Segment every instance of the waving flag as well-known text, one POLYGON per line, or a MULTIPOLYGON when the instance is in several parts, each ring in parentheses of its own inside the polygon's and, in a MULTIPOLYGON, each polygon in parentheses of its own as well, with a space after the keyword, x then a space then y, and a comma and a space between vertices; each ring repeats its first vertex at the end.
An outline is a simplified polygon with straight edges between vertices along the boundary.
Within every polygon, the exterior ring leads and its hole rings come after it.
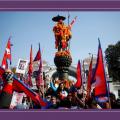
POLYGON ((42 70, 42 61, 40 61, 39 70, 37 71, 36 84, 39 89, 40 84, 41 85, 43 85, 42 70))
POLYGON ((42 75, 42 59, 41 54, 40 43, 39 45, 39 49, 35 58, 34 61, 38 61, 39 60, 40 61, 39 66, 39 70, 37 71, 36 84, 39 89, 40 85, 44 85, 44 83, 42 75))
POLYGON ((17 85, 17 89, 18 88, 21 90, 29 97, 37 104, 40 104, 42 106, 46 106, 46 104, 43 100, 38 94, 33 91, 20 80, 18 80, 18 79, 14 77, 14 82, 13 83, 16 87, 17 85))
POLYGON ((32 55, 33 57, 32 50, 32 46, 31 44, 30 55, 30 60, 29 67, 29 71, 28 71, 31 75, 33 71, 33 60, 32 55))
POLYGON ((92 80, 92 65, 93 57, 92 55, 91 61, 89 67, 88 77, 87 84, 87 95, 86 96, 88 100, 90 97, 91 88, 92 80))
POLYGON ((79 59, 77 66, 77 72, 76 70, 77 77, 77 81, 74 86, 77 88, 80 88, 82 85, 82 81, 81 70, 81 66, 80 61, 79 59))
POLYGON ((39 61, 41 58, 41 53, 40 46, 40 42, 39 45, 39 49, 34 59, 34 61, 39 61))
POLYGON ((108 94, 107 89, 107 85, 106 80, 104 67, 103 58, 101 46, 100 41, 98 38, 99 43, 98 52, 97 61, 94 74, 93 77, 93 81, 94 79, 96 83, 95 84, 95 96, 98 97, 107 96, 108 94))
POLYGON ((9 68, 8 67, 7 59, 8 60, 10 60, 10 65, 11 63, 11 48, 10 37, 9 37, 6 47, 5 52, 3 57, 2 64, 1 66, 5 69, 9 68))
MULTIPOLYGON (((14 75, 13 78, 13 90, 16 91, 22 91, 29 97, 37 104, 42 106, 46 106, 47 104, 47 103, 43 101, 43 100, 37 93, 32 90, 26 85, 21 81, 23 80, 18 80, 14 75)), ((0 78, 5 71, 1 66, 0 69, 0 78)))
POLYGON ((28 73, 28 81, 30 86, 32 87, 33 86, 32 83, 31 77, 33 70, 33 60, 32 55, 33 57, 32 52, 32 46, 31 44, 30 56, 30 60, 28 73))
POLYGON ((1 65, 4 69, 8 69, 8 64, 5 54, 2 61, 2 65, 1 65))

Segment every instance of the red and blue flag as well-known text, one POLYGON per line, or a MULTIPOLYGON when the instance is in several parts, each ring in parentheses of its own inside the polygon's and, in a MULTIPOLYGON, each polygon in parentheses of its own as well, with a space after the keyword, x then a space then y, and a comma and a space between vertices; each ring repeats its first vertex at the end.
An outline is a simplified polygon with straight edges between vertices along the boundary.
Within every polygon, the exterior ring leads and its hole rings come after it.
POLYGON ((105 73, 104 67, 103 56, 101 46, 100 41, 98 38, 99 43, 98 50, 97 61, 95 69, 94 74, 92 78, 92 80, 96 81, 95 82, 95 85, 94 94, 96 98, 98 98, 108 96, 107 85, 105 73))

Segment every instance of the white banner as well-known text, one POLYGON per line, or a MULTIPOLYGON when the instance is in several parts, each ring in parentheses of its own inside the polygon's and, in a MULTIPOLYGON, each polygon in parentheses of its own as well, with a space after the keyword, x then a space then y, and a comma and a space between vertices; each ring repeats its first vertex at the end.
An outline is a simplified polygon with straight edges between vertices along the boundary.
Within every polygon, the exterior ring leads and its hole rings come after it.
POLYGON ((22 104, 23 97, 26 97, 25 93, 19 93, 14 91, 13 94, 13 96, 11 102, 10 108, 12 109, 18 105, 18 104, 22 104))

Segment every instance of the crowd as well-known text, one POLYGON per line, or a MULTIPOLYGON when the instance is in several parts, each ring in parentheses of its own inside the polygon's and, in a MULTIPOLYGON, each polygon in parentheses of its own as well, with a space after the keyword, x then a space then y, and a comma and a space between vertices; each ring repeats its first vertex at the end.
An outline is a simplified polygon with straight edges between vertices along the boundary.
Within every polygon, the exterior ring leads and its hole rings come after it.
MULTIPOLYGON (((12 72, 7 70, 3 75, 2 79, 3 79, 4 79, 4 81, 0 88, 1 88, 0 99, 0 108, 15 109, 119 109, 120 107, 120 101, 118 98, 117 100, 115 96, 113 93, 109 93, 109 99, 101 102, 96 99, 94 95, 94 88, 89 98, 85 97, 87 92, 84 87, 80 88, 77 88, 74 86, 75 82, 73 81, 69 81, 51 80, 50 83, 50 87, 45 87, 44 92, 41 88, 37 89, 39 90, 33 91, 39 94, 43 100, 43 101, 47 103, 46 106, 37 105, 34 101, 30 100, 32 99, 26 95, 22 97, 22 102, 13 107, 11 107, 11 101, 13 96, 13 92, 19 92, 17 91, 12 91, 12 85, 13 81, 12 76, 13 78, 13 74, 12 72)), ((22 93, 24 92, 22 91, 18 91, 22 93)), ((2 82, 2 80, 1 79, 1 84, 2 82)))

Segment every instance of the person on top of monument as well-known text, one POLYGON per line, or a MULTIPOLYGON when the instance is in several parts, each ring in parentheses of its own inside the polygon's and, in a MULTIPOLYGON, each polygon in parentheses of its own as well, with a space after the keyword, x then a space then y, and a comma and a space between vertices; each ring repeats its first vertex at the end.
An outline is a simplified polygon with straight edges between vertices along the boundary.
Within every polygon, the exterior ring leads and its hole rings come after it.
POLYGON ((53 22, 54 21, 58 23, 53 27, 53 31, 55 35, 55 48, 59 50, 58 51, 62 50, 66 50, 68 46, 68 42, 72 35, 70 29, 70 27, 65 25, 63 21, 66 19, 65 17, 61 16, 58 15, 58 16, 52 18, 53 22))

